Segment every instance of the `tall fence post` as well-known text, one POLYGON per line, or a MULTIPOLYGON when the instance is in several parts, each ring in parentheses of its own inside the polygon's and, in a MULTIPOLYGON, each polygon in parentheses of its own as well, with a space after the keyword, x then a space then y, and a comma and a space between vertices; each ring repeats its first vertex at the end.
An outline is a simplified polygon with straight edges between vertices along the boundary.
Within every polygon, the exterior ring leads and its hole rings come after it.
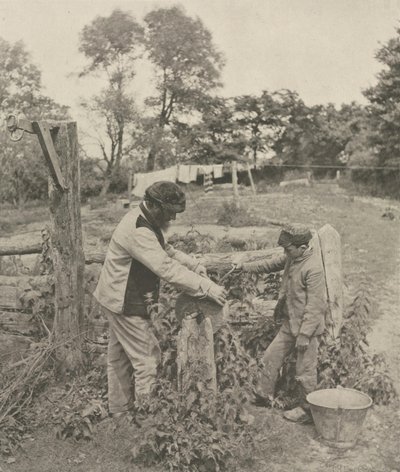
POLYGON ((216 367, 214 357, 213 328, 210 318, 204 318, 200 321, 194 317, 194 319, 182 319, 182 327, 178 335, 177 346, 178 388, 181 393, 186 396, 192 387, 200 382, 204 387, 209 403, 209 414, 214 416, 215 412, 215 403, 217 390, 216 367))
POLYGON ((132 193, 133 175, 133 169, 131 168, 129 169, 128 178, 128 197, 129 205, 131 204, 132 198, 132 193))
POLYGON ((237 163, 236 161, 232 161, 231 165, 232 179, 232 183, 234 199, 236 207, 240 207, 239 197, 238 184, 237 167, 237 163))
POLYGON ((80 367, 83 359, 81 348, 84 338, 82 330, 84 323, 84 272, 85 258, 82 245, 81 212, 80 205, 80 175, 78 150, 77 127, 76 122, 60 122, 59 127, 52 129, 52 135, 53 143, 59 159, 59 164, 67 189, 62 191, 50 178, 49 191, 51 222, 51 243, 55 285, 55 313, 54 328, 55 342, 59 344, 58 355, 65 370, 74 370, 80 367))
POLYGON ((249 178, 252 191, 253 194, 256 195, 256 189, 253 178, 251 170, 250 165, 251 164, 247 163, 247 168, 248 176, 249 178))

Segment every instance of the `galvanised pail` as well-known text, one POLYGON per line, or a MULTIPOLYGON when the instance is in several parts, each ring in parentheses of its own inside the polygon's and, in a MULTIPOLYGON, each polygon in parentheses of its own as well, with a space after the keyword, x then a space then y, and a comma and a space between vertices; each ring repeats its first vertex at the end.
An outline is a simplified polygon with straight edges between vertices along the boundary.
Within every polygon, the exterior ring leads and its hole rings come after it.
POLYGON ((372 399, 367 395, 359 391, 352 389, 337 387, 339 388, 318 390, 307 395, 307 400, 310 404, 312 415, 317 432, 320 434, 324 442, 333 447, 346 449, 354 446, 356 442, 366 416, 367 411, 372 404, 372 399))

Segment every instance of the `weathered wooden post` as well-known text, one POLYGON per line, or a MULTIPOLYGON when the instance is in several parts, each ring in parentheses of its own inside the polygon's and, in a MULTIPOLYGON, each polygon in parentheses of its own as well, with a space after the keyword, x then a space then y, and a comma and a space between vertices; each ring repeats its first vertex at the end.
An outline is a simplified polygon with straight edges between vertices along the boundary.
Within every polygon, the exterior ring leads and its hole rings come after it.
POLYGON ((77 126, 75 122, 30 122, 25 119, 18 119, 14 116, 10 116, 7 121, 8 127, 14 141, 22 138, 24 132, 37 135, 51 176, 49 180, 49 195, 51 218, 51 234, 50 241, 54 271, 55 291, 55 317, 53 330, 55 341, 58 345, 57 354, 64 370, 78 370, 83 360, 81 348, 84 339, 83 330, 84 302, 84 269, 85 259, 82 246, 82 238, 80 204, 80 171, 78 151, 77 126))
POLYGON ((128 197, 129 205, 131 204, 132 198, 132 193, 133 175, 133 170, 130 166, 129 170, 128 179, 128 197))
POLYGON ((336 339, 340 334, 343 318, 344 303, 343 282, 342 268, 341 247, 341 242, 339 233, 330 225, 326 223, 318 232, 318 237, 316 241, 320 247, 322 260, 324 267, 326 289, 328 304, 328 324, 327 329, 332 338, 336 339))
POLYGON ((195 298, 183 293, 177 299, 175 309, 177 318, 182 326, 178 336, 177 344, 178 388, 184 395, 192 385, 201 382, 210 402, 210 415, 214 410, 217 388, 215 359, 214 358, 214 333, 226 322, 228 306, 222 307, 209 300, 195 298))
POLYGON ((59 158, 61 171, 67 186, 67 190, 63 192, 54 182, 50 181, 49 192, 51 219, 51 243, 55 282, 55 318, 54 327, 55 341, 60 344, 58 353, 63 362, 66 369, 76 369, 82 362, 82 355, 81 348, 83 340, 84 304, 84 272, 85 258, 82 245, 81 212, 80 207, 80 171, 78 151, 77 125, 74 121, 66 123, 59 123, 59 127, 54 129, 52 136, 56 152, 59 158))
POLYGON ((253 194, 256 195, 256 189, 252 175, 249 162, 248 164, 247 162, 247 170, 251 186, 253 194))
POLYGON ((237 163, 236 161, 232 161, 231 165, 232 179, 232 183, 234 199, 236 207, 240 207, 239 197, 238 184, 237 167, 237 163))
POLYGON ((209 318, 204 318, 200 321, 196 318, 182 319, 182 327, 179 333, 177 342, 178 360, 178 387, 181 392, 185 393, 191 383, 199 380, 203 381, 208 390, 215 393, 217 388, 216 379, 216 368, 214 358, 213 331, 211 322, 209 318))

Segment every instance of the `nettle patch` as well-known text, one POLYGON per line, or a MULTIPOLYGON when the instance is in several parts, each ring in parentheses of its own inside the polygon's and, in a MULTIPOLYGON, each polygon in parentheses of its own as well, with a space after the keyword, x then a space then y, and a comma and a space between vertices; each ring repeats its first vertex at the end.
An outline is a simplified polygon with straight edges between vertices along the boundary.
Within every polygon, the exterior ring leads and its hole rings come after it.
POLYGON ((140 428, 133 432, 132 458, 135 462, 148 466, 162 464, 167 470, 192 471, 212 471, 237 470, 239 457, 241 465, 245 461, 250 462, 255 443, 253 423, 254 419, 247 409, 258 370, 256 361, 246 353, 238 337, 229 326, 222 327, 215 335, 214 346, 217 375, 217 392, 213 391, 205 380, 201 364, 193 366, 190 377, 182 389, 178 388, 176 365, 177 348, 176 343, 176 335, 179 329, 173 308, 174 291, 169 287, 165 287, 166 291, 152 317, 154 330, 160 340, 163 356, 158 379, 155 385, 151 398, 141 403, 137 413, 143 420, 140 428))
MULTIPOLYGON (((214 336, 214 350, 217 378, 217 392, 212 392, 197 368, 183 390, 178 388, 177 357, 177 337, 180 327, 176 318, 174 308, 177 292, 165 283, 156 311, 152 311, 152 327, 159 341, 163 356, 152 397, 139 405, 136 414, 140 427, 130 429, 132 460, 144 466, 161 465, 165 471, 217 471, 242 469, 253 464, 258 435, 253 416, 249 412, 249 402, 261 365, 261 357, 279 329, 280 317, 268 316, 253 303, 255 298, 266 300, 277 300, 281 274, 262 275, 233 273, 222 280, 229 293, 230 317, 244 322, 225 325, 214 336)), ((92 439, 95 425, 107 415, 106 369, 93 354, 88 356, 87 373, 55 385, 54 380, 57 370, 53 353, 55 348, 51 336, 43 332, 44 336, 24 362, 0 373, 0 381, 3 386, 0 396, 0 452, 10 455, 33 427, 46 421, 54 427, 59 438, 92 439), (34 400, 45 393, 51 400, 51 416, 34 400)), ((321 341, 318 368, 319 388, 341 386, 356 388, 369 394, 376 403, 387 404, 395 398, 395 391, 383 358, 369 355, 366 339, 370 326, 371 303, 368 291, 363 285, 346 311, 340 339, 333 342, 327 337, 321 341)), ((260 249, 265 243, 250 239, 246 242, 226 239, 218 240, 192 232, 185 236, 176 238, 175 245, 188 252, 260 249)), ((285 408, 293 405, 297 397, 297 386, 294 373, 294 354, 285 361, 277 387, 275 407, 285 408)), ((34 286, 27 290, 25 301, 37 315, 38 320, 48 318, 43 303, 51 294, 51 284, 43 294, 35 292, 34 286)), ((223 277, 223 273, 210 275, 217 282, 223 277)))

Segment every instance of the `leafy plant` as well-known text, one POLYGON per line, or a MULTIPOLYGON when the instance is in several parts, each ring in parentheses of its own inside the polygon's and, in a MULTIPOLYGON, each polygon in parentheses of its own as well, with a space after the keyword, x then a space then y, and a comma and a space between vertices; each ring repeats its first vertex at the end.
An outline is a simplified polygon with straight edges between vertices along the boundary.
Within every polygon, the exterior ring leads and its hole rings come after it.
MULTIPOLYGON (((169 471, 211 471, 234 470, 235 466, 231 458, 239 452, 245 457, 254 445, 254 440, 250 432, 250 425, 254 419, 246 410, 246 405, 249 399, 257 372, 256 362, 244 351, 236 334, 228 327, 221 328, 216 335, 214 343, 218 385, 217 392, 210 390, 199 365, 195 366, 182 391, 178 389, 176 370, 174 366, 176 358, 176 343, 177 323, 170 303, 152 309, 152 323, 162 346, 163 358, 160 368, 160 374, 150 398, 142 400, 138 407, 137 416, 143 415, 146 419, 142 423, 140 430, 134 433, 132 455, 135 462, 147 465, 163 464, 169 471)), ((174 299, 169 292, 168 300, 174 299)))
MULTIPOLYGON (((319 348, 318 361, 318 388, 333 388, 338 385, 346 387, 359 389, 370 395, 376 404, 387 404, 397 397, 393 382, 388 373, 385 358, 381 355, 372 355, 368 352, 367 335, 370 330, 370 324, 371 302, 368 290, 365 286, 361 286, 345 315, 339 339, 332 341, 330 336, 324 335, 319 348)), ((279 330, 279 325, 271 318, 261 318, 256 324, 245 328, 242 332, 241 339, 246 349, 253 357, 258 358, 266 349, 279 330)), ((294 351, 287 358, 283 366, 277 384, 276 391, 277 397, 281 406, 289 407, 294 405, 298 396, 298 385, 295 379, 295 372, 296 356, 294 351)))
POLYGON ((325 336, 320 346, 319 355, 319 388, 335 387, 337 385, 359 389, 370 395, 376 404, 388 404, 397 396, 392 379, 388 375, 386 362, 382 355, 372 355, 368 352, 367 335, 371 328, 370 314, 372 305, 368 290, 365 286, 361 286, 349 308, 345 316, 339 339, 333 342, 325 336))
POLYGON ((238 207, 234 201, 224 201, 222 206, 218 212, 218 217, 217 224, 222 225, 228 225, 233 227, 252 226, 258 226, 266 223, 260 219, 249 213, 248 209, 242 206, 238 207))

